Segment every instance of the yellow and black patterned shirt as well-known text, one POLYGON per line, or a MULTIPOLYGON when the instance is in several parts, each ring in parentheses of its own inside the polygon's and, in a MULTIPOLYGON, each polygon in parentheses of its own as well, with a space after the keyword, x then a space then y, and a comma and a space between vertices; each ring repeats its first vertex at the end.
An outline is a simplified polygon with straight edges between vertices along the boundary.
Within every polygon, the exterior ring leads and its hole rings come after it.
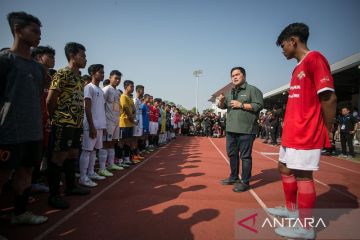
POLYGON ((51 120, 51 124, 58 126, 71 127, 78 128, 82 128, 84 113, 84 85, 81 79, 81 76, 76 74, 69 68, 65 66, 65 68, 58 70, 54 76, 50 88, 52 90, 58 91, 60 95, 57 101, 57 107, 51 120))

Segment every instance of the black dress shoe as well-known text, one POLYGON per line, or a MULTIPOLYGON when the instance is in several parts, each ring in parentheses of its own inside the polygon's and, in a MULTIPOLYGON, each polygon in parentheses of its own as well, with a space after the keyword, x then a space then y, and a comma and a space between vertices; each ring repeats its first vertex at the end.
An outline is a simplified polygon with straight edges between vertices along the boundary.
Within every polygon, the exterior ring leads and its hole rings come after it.
POLYGON ((69 196, 70 195, 86 195, 90 194, 90 190, 88 189, 77 186, 70 189, 66 189, 65 191, 65 194, 69 196))
POLYGON ((236 192, 242 192, 247 191, 250 187, 251 186, 242 182, 238 182, 240 183, 236 183, 233 188, 233 191, 236 192))
POLYGON ((234 179, 226 178, 228 179, 224 179, 220 181, 222 185, 232 185, 239 182, 240 180, 239 179, 233 180, 234 179))
POLYGON ((68 202, 60 196, 49 196, 48 203, 51 207, 58 209, 68 209, 70 206, 68 202))

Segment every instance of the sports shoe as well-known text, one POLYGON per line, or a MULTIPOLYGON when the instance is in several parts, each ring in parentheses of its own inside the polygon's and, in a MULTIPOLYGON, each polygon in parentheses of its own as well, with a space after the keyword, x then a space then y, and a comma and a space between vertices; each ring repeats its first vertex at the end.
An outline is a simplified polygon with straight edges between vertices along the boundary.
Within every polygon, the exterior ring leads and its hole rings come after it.
POLYGON ((49 187, 42 183, 36 183, 32 184, 32 188, 31 186, 33 192, 42 192, 46 193, 49 192, 49 187))
POLYGON ((132 161, 130 160, 124 160, 123 163, 124 163, 131 166, 136 164, 132 161))
POLYGON ((338 157, 343 158, 347 158, 349 156, 347 155, 341 154, 339 155, 338 156, 338 157))
POLYGON ((98 172, 99 175, 103 177, 111 177, 114 175, 112 173, 105 169, 100 169, 98 172))
POLYGON ((117 164, 116 165, 125 169, 131 168, 130 167, 130 165, 125 164, 127 163, 121 162, 117 164))
POLYGON ((267 210, 269 214, 276 216, 290 218, 298 218, 299 215, 298 210, 297 210, 293 212, 288 210, 287 208, 283 206, 279 206, 279 207, 272 208, 268 208, 267 210))
POLYGON ((29 225, 35 225, 44 223, 49 219, 45 216, 36 215, 31 212, 26 212, 17 216, 13 214, 12 213, 11 220, 11 224, 16 225, 24 224, 29 225))
POLYGON ((132 159, 134 162, 137 161, 139 162, 145 158, 142 158, 138 155, 134 155, 133 154, 132 159))
POLYGON ((94 172, 93 174, 88 174, 88 177, 92 180, 103 180, 107 178, 103 176, 100 176, 98 173, 94 172))
POLYGON ((136 156, 140 159, 138 160, 144 160, 146 158, 139 154, 136 156))
POLYGON ((140 160, 134 160, 133 158, 132 162, 135 164, 137 164, 141 162, 140 160))
POLYGON ((114 164, 110 166, 106 169, 110 171, 124 170, 124 168, 116 165, 114 164))
POLYGON ((275 233, 279 235, 284 237, 298 239, 298 238, 305 239, 315 239, 315 232, 313 228, 308 228, 310 229, 299 227, 279 227, 275 229, 275 233))
POLYGON ((96 187, 98 184, 94 182, 88 177, 87 177, 84 179, 80 178, 79 180, 79 184, 86 187, 96 187))
POLYGON ((60 196, 54 196, 50 195, 48 199, 48 203, 52 208, 59 209, 66 209, 70 207, 69 203, 63 198, 60 196))

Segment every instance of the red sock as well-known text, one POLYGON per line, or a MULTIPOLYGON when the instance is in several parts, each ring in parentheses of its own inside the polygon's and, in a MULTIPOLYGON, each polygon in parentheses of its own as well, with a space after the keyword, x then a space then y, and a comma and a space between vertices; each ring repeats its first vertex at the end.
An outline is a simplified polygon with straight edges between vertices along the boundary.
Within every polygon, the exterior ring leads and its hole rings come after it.
POLYGON ((298 200, 299 216, 300 220, 304 225, 304 218, 311 218, 312 216, 312 210, 314 207, 316 199, 316 195, 314 181, 312 180, 308 180, 306 181, 299 181, 297 182, 298 188, 298 200))
POLYGON ((286 176, 288 175, 281 174, 283 186, 284 194, 285 194, 286 206, 289 211, 295 211, 296 207, 297 193, 298 187, 297 189, 297 184, 296 179, 294 175, 286 176))

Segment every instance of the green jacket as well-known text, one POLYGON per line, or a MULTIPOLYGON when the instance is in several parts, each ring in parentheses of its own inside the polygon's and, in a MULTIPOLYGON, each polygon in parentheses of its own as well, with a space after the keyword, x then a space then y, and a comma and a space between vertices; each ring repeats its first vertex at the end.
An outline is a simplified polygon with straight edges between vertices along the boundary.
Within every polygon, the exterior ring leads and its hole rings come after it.
POLYGON ((259 112, 263 107, 263 95, 261 91, 257 88, 246 82, 237 88, 234 88, 225 95, 225 99, 223 109, 227 109, 226 130, 228 132, 239 133, 252 134, 256 134, 258 130, 258 126, 257 121, 259 112), (245 104, 251 104, 253 109, 252 111, 241 109, 235 109, 231 108, 230 103, 231 100, 237 100, 245 104))

